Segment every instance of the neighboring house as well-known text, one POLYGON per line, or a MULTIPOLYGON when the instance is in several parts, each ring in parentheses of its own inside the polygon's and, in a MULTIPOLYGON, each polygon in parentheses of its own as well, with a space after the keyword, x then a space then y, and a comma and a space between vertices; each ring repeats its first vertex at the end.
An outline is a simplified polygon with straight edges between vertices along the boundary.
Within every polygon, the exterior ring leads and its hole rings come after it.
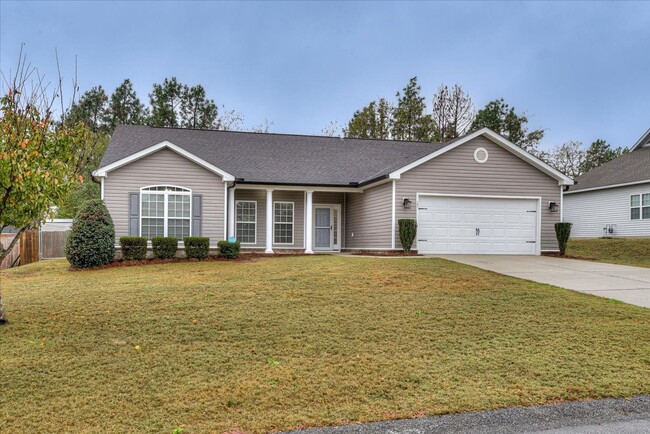
POLYGON ((615 237, 650 236, 650 129, 636 143, 629 152, 576 178, 576 184, 565 193, 564 202, 565 211, 564 220, 573 223, 571 237, 588 238, 607 236, 615 237))
POLYGON ((347 138, 127 126, 119 126, 115 131, 95 177, 101 180, 101 194, 113 218, 117 237, 127 235, 184 237, 190 235, 210 237, 213 246, 221 239, 237 237, 243 249, 257 249, 269 252, 285 249, 311 252, 349 250, 401 250, 397 220, 405 218, 418 219, 418 233, 415 248, 423 253, 535 254, 558 250, 553 225, 561 219, 562 191, 572 180, 492 131, 483 129, 448 143, 431 143, 347 138))

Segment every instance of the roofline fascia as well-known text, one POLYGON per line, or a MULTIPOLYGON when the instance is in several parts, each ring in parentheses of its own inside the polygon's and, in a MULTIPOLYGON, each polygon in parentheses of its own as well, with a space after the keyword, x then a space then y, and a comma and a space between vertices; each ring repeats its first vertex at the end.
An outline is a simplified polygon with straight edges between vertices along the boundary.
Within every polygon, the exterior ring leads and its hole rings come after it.
POLYGON ((587 188, 580 190, 575 190, 571 191, 571 190, 564 192, 565 195, 571 194, 575 194, 594 191, 623 187, 636 185, 650 183, 650 179, 646 179, 648 180, 643 180, 617 184, 587 188))
POLYGON ((356 187, 349 187, 338 185, 308 184, 273 183, 251 182, 247 183, 239 180, 236 183, 236 189, 241 190, 273 189, 289 191, 306 191, 341 192, 362 193, 363 189, 356 187))
POLYGON ((164 149, 169 149, 210 171, 221 176, 224 182, 229 181, 234 181, 235 177, 227 172, 222 170, 208 162, 200 158, 188 151, 168 141, 163 141, 107 165, 99 168, 93 172, 93 176, 100 177, 107 177, 109 172, 138 160, 158 151, 164 149))
POLYGON ((548 175, 558 180, 559 185, 574 185, 574 180, 561 173, 544 162, 488 128, 482 128, 455 141, 442 148, 407 165, 389 174, 389 179, 400 179, 401 174, 418 166, 463 144, 480 136, 484 136, 502 147, 507 149, 520 158, 529 163, 548 175))
POLYGON ((643 145, 647 143, 650 138, 650 129, 648 129, 635 144, 631 147, 630 151, 633 151, 638 148, 643 147, 643 145))

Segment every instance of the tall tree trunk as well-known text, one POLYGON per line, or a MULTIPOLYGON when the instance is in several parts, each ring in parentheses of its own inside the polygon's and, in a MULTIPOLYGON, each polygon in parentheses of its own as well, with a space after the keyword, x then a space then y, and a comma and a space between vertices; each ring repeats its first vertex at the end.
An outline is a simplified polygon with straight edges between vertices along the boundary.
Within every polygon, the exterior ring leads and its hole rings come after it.
MULTIPOLYGON (((0 264, 4 259, 13 249, 15 245, 19 240, 21 235, 25 230, 27 228, 22 228, 14 237, 14 238, 10 244, 7 249, 2 249, 0 246, 0 264)), ((1 284, 1 280, 0 279, 0 326, 7 323, 2 297, 1 284)))

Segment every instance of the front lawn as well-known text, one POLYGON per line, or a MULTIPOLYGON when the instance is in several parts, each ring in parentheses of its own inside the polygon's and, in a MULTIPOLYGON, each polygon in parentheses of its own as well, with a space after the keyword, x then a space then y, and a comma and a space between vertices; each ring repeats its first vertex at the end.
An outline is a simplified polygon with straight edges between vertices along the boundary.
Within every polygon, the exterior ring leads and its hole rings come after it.
POLYGON ((569 241, 566 253, 571 256, 603 262, 626 265, 645 267, 650 268, 650 238, 599 238, 595 239, 573 239, 569 241))
POLYGON ((2 273, 3 292, 11 324, 0 329, 0 427, 5 432, 168 432, 183 427, 186 433, 235 431, 256 432, 407 417, 612 396, 619 397, 650 393, 650 310, 558 288, 512 278, 439 259, 397 259, 321 256, 260 259, 253 262, 196 262, 70 272, 64 261, 41 262, 2 273))

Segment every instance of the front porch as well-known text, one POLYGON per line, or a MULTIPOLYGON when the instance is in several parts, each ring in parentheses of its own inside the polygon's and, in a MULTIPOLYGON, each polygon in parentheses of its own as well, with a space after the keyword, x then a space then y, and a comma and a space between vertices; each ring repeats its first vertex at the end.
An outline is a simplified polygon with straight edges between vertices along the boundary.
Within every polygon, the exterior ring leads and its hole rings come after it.
POLYGON ((262 250, 269 254, 278 251, 303 251, 308 254, 323 252, 337 252, 345 248, 345 207, 347 194, 359 194, 358 189, 344 188, 302 188, 291 186, 265 186, 245 184, 236 184, 227 189, 227 239, 235 238, 240 241, 242 250, 262 250))

